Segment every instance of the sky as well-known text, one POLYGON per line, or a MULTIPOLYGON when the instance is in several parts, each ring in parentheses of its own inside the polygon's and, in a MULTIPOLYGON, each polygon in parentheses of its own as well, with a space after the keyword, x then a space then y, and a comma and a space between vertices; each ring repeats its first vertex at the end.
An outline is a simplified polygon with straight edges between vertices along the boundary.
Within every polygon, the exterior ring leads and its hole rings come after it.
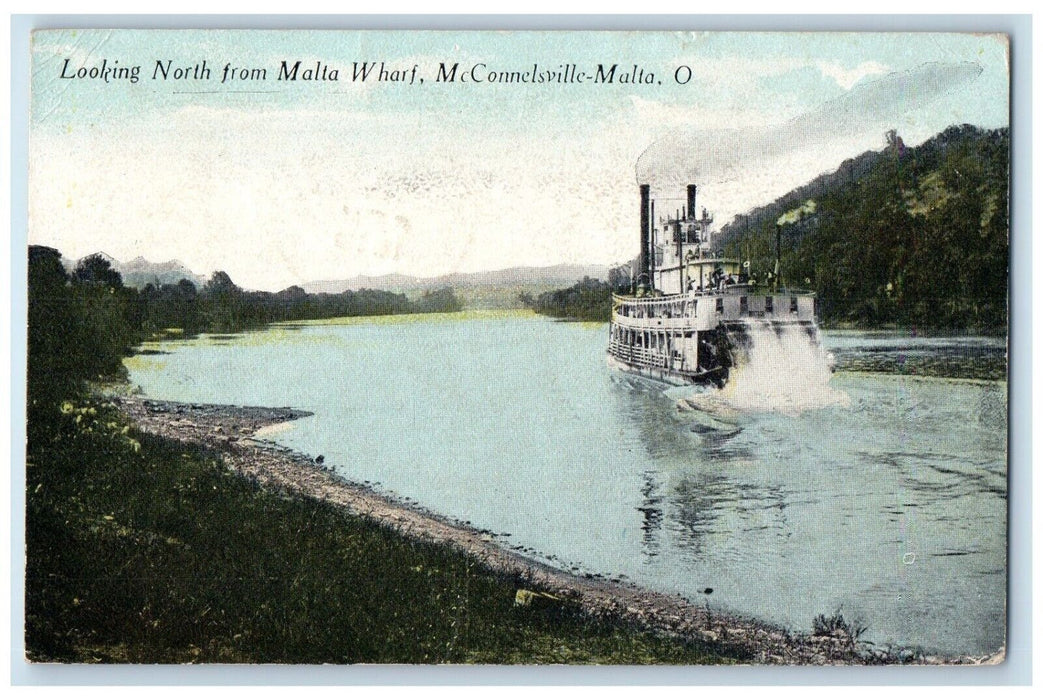
POLYGON ((140 256, 158 262, 176 258, 201 275, 224 269, 239 286, 273 291, 308 281, 394 273, 424 276, 528 266, 625 262, 636 255, 639 232, 638 183, 649 182, 660 213, 682 207, 686 182, 699 184, 699 204, 713 212, 718 227, 749 208, 764 204, 865 150, 883 148, 885 131, 894 127, 908 145, 916 145, 954 123, 999 128, 1009 124, 1008 47, 1004 36, 936 33, 516 32, 91 30, 36 32, 32 44, 29 242, 56 247, 70 259, 101 251, 125 261, 140 256), (599 66, 618 66, 614 83, 497 83, 489 73, 581 70, 591 77, 599 66), (404 81, 351 80, 354 63, 380 62, 404 81), (318 73, 338 70, 338 81, 277 80, 281 63, 318 73), (226 67, 266 70, 266 80, 222 80, 226 67), (136 67, 139 77, 91 77, 91 69, 136 67), (437 82, 438 68, 459 63, 457 81, 437 82), (651 83, 621 83, 623 74, 641 76, 651 83), (478 83, 460 81, 474 66, 478 83), (192 69, 206 62, 210 79, 192 69), (171 61, 167 80, 155 71, 171 61))

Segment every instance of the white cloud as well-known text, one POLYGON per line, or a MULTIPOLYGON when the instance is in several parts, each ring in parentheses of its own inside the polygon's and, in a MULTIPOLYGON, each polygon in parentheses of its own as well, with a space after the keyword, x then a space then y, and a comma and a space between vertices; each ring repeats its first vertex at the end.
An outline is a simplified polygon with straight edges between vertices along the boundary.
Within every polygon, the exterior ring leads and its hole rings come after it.
POLYGON ((828 62, 819 61, 814 64, 823 75, 832 79, 844 90, 850 90, 860 81, 867 76, 880 75, 888 72, 888 67, 876 61, 866 61, 861 63, 853 69, 846 69, 837 61, 828 62))

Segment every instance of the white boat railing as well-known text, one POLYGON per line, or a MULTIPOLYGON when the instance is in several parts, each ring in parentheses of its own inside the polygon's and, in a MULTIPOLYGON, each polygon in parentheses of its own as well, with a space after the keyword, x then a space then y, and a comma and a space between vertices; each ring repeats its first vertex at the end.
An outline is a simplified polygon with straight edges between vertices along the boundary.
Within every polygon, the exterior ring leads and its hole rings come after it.
POLYGON ((650 349, 632 346, 613 339, 609 344, 609 354, 632 367, 639 367, 662 371, 694 381, 701 377, 712 376, 719 373, 722 369, 706 370, 685 367, 683 358, 675 354, 674 358, 675 362, 671 368, 669 355, 650 349))
POLYGON ((682 294, 640 297, 627 295, 612 294, 613 305, 624 304, 642 306, 664 305, 683 302, 694 299, 723 296, 743 295, 780 297, 789 296, 816 296, 815 291, 797 288, 780 288, 774 291, 762 285, 734 284, 725 286, 718 290, 695 290, 682 294))
POLYGON ((649 367, 666 369, 669 365, 669 356, 653 350, 634 346, 614 340, 609 345, 610 353, 620 359, 632 364, 636 364, 649 367))

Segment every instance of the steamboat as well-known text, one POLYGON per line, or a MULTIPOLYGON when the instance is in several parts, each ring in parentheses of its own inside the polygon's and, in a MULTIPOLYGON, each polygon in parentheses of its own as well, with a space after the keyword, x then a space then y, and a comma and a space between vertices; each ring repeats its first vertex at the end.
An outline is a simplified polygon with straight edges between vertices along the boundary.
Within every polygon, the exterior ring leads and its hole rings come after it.
POLYGON ((715 246, 712 217, 704 208, 696 215, 697 185, 687 185, 686 207, 657 220, 649 185, 640 185, 640 252, 629 295, 613 294, 608 353, 611 366, 672 384, 704 384, 724 387, 733 369, 743 362, 751 342, 751 329, 769 327, 777 333, 803 331, 816 346, 819 332, 815 318, 815 295, 810 291, 784 288, 779 279, 779 234, 777 228, 775 269, 759 279, 750 274, 749 262, 724 257, 715 246))

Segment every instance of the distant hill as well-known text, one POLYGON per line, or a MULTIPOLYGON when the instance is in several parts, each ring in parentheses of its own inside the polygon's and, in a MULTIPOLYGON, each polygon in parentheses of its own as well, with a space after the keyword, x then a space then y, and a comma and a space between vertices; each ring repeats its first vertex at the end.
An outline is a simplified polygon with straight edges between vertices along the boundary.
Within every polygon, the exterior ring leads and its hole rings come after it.
MULTIPOLYGON (((149 284, 159 287, 165 284, 176 284, 183 279, 188 279, 199 289, 207 281, 205 277, 194 273, 185 265, 176 259, 160 263, 153 263, 140 256, 128 262, 122 262, 103 252, 99 252, 95 254, 107 261, 113 269, 120 273, 125 286, 143 289, 149 284)), ((62 257, 62 262, 67 271, 72 272, 80 261, 62 257)))
POLYGON ((360 276, 339 280, 327 280, 310 282, 300 285, 309 293, 323 292, 334 293, 365 288, 401 292, 429 290, 450 286, 456 289, 464 289, 484 287, 500 287, 529 285, 538 286, 551 286, 570 285, 586 277, 605 278, 610 268, 606 265, 574 265, 562 264, 548 267, 519 267, 472 273, 453 273, 441 276, 424 278, 394 274, 379 276, 360 276))
POLYGON ((524 293, 534 295, 572 285, 586 278, 607 279, 609 265, 576 265, 562 264, 548 267, 516 267, 493 271, 470 273, 454 273, 435 277, 423 278, 393 274, 381 276, 360 276, 339 280, 314 281, 301 285, 306 291, 312 293, 322 292, 337 293, 347 290, 372 289, 403 293, 414 296, 422 292, 451 287, 469 308, 518 308, 523 306, 518 297, 524 293))
POLYGON ((152 263, 140 256, 128 262, 120 264, 117 268, 123 278, 125 285, 132 286, 140 289, 151 283, 157 287, 166 284, 175 284, 182 279, 187 279, 193 282, 197 287, 201 287, 207 280, 204 276, 195 274, 185 265, 176 259, 160 263, 152 263))
POLYGON ((401 292, 407 289, 418 289, 419 278, 397 274, 389 274, 378 276, 371 276, 361 275, 342 280, 326 280, 306 282, 300 285, 307 293, 338 293, 349 290, 372 289, 401 292))

